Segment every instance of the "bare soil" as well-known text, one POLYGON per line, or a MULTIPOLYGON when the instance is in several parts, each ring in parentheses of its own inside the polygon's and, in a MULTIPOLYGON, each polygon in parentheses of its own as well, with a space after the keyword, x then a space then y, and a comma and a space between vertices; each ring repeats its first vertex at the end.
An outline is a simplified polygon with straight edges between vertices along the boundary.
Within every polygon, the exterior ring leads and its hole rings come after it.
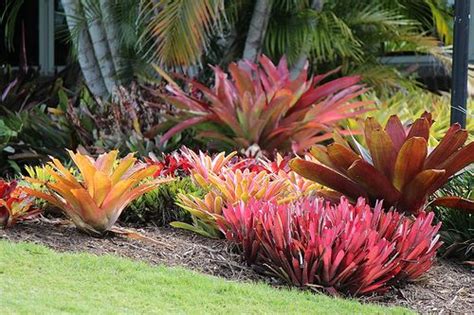
MULTIPOLYGON (((155 265, 162 264, 169 266, 179 266, 203 273, 221 277, 235 281, 263 281, 272 285, 279 286, 283 285, 280 281, 274 278, 262 275, 262 271, 249 267, 242 262, 234 247, 224 240, 214 240, 205 238, 186 231, 168 228, 149 227, 136 230, 140 233, 154 240, 139 240, 117 235, 109 235, 103 238, 95 238, 77 231, 74 227, 61 221, 51 221, 43 219, 32 222, 24 222, 6 230, 0 230, 0 239, 6 239, 15 242, 31 242, 44 245, 60 252, 86 252, 98 255, 110 254, 142 261, 155 265)), ((427 275, 418 281, 393 290, 384 296, 363 297, 362 302, 373 302, 386 305, 399 305, 415 310, 423 314, 474 314, 474 270, 439 258, 427 275)))

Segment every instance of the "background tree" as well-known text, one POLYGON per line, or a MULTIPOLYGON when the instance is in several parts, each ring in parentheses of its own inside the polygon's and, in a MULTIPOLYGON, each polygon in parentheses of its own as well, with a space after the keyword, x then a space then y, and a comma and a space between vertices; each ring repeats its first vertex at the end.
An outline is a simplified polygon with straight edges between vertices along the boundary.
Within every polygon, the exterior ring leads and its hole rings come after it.
POLYGON ((275 61, 285 54, 296 72, 308 58, 313 71, 322 72, 342 65, 342 74, 361 73, 368 82, 381 88, 398 86, 403 77, 395 68, 381 65, 378 58, 384 54, 400 51, 432 54, 442 57, 441 41, 449 45, 452 41, 451 28, 451 14, 445 0, 361 0, 356 2, 349 0, 328 1, 320 0, 206 0, 199 1, 183 0, 62 0, 71 39, 87 85, 96 96, 108 97, 118 85, 127 84, 136 76, 147 79, 153 78, 152 64, 156 64, 168 70, 191 72, 198 75, 208 75, 207 64, 218 64, 225 67, 229 62, 244 58, 254 60, 259 53, 264 53, 275 61))

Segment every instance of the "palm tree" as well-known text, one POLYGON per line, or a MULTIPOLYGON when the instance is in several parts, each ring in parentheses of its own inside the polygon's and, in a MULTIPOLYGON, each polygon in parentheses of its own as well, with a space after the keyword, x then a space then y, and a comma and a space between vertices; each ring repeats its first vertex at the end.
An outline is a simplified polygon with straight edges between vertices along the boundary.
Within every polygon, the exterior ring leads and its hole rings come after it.
POLYGON ((132 25, 124 18, 119 19, 121 12, 135 8, 130 1, 92 0, 62 0, 62 4, 66 17, 71 40, 77 56, 86 84, 95 96, 106 98, 113 94, 118 85, 128 83, 131 79, 131 62, 125 58, 123 39, 121 35, 122 29, 132 25))

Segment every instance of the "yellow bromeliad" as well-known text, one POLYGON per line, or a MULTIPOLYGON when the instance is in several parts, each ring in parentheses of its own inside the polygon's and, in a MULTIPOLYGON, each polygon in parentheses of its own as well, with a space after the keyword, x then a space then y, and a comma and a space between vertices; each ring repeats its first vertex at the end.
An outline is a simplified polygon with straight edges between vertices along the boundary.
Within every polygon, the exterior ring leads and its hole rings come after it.
POLYGON ((223 169, 227 168, 231 160, 238 152, 232 152, 227 155, 223 151, 214 157, 212 157, 200 151, 198 154, 191 150, 184 148, 182 151, 183 156, 188 159, 189 163, 192 165, 192 176, 197 183, 202 187, 207 187, 209 184, 208 179, 210 175, 215 174, 213 175, 220 174, 223 169))
POLYGON ((210 190, 203 200, 191 195, 179 194, 177 204, 192 214, 196 220, 200 220, 200 227, 187 225, 189 224, 174 223, 171 225, 191 230, 206 235, 218 235, 218 228, 216 219, 222 214, 222 209, 227 205, 232 205, 241 201, 246 202, 251 199, 270 201, 283 197, 287 191, 288 182, 282 179, 275 179, 272 175, 265 172, 257 172, 226 169, 222 171, 221 176, 211 173, 208 174, 207 182, 204 187, 208 187, 210 190))
POLYGON ((24 188, 25 191, 31 195, 45 200, 64 211, 67 215, 79 229, 92 234, 101 235, 112 227, 125 207, 132 201, 141 195, 155 188, 157 184, 172 180, 170 179, 161 179, 143 182, 143 180, 153 175, 156 170, 156 166, 148 166, 142 163, 136 163, 136 159, 131 153, 122 159, 117 159, 118 151, 113 151, 101 155, 96 159, 81 154, 67 151, 77 167, 79 176, 75 177, 72 172, 64 167, 58 159, 52 159, 44 169, 51 177, 45 180, 29 178, 25 178, 28 182, 42 185, 45 190, 36 185, 31 188, 24 188))

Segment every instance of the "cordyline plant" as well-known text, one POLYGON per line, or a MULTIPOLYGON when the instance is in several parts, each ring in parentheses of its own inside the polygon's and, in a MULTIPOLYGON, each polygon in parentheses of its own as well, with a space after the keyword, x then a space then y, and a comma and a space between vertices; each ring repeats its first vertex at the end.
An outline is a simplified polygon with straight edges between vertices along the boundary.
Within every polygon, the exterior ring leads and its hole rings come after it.
POLYGON ((101 155, 95 160, 88 156, 68 151, 78 170, 79 178, 75 177, 72 173, 63 166, 59 160, 53 158, 46 170, 52 178, 45 181, 29 178, 25 179, 34 184, 36 188, 24 188, 28 194, 45 200, 62 210, 71 219, 78 229, 94 235, 101 235, 112 227, 125 207, 137 197, 155 188, 159 184, 172 179, 163 179, 148 181, 143 181, 154 174, 157 170, 157 166, 148 166, 143 163, 137 163, 132 153, 121 159, 117 159, 118 151, 113 151, 101 155), (39 187, 38 184, 42 185, 46 191, 39 187))
POLYGON ((28 195, 24 192, 23 188, 18 186, 16 181, 6 182, 0 179, 0 226, 6 228, 12 226, 17 222, 25 220, 33 217, 41 212, 41 209, 34 207, 33 204, 34 198, 28 195))
MULTIPOLYGON (((327 147, 318 146, 312 147, 311 154, 321 163, 316 163, 299 159, 295 159, 290 162, 291 168, 299 174, 345 195, 355 201, 360 196, 364 196, 373 206, 377 200, 384 200, 385 207, 395 207, 400 211, 415 215, 421 212, 427 204, 427 198, 446 183, 457 172, 474 162, 474 141, 466 145, 467 131, 462 129, 457 123, 452 126, 434 149, 429 150, 427 146, 431 126, 433 122, 430 113, 425 113, 409 127, 404 127, 397 116, 391 116, 384 129, 372 118, 366 119, 364 128, 365 140, 368 150, 356 142, 353 147, 339 137, 337 141, 327 147)), ((461 200, 459 196, 451 200, 461 200)), ((473 211, 472 207, 467 209, 473 211)))
POLYGON ((286 59, 282 58, 276 67, 267 56, 261 56, 258 64, 247 61, 229 64, 230 77, 218 67, 214 67, 215 83, 213 88, 209 88, 198 82, 183 77, 194 89, 194 93, 186 93, 173 81, 167 87, 169 93, 161 96, 165 101, 179 109, 178 114, 174 116, 179 122, 164 134, 160 141, 163 143, 179 132, 187 128, 204 123, 212 123, 219 131, 207 130, 200 133, 201 137, 216 140, 234 148, 245 149, 257 145, 263 150, 271 153, 275 150, 300 152, 317 143, 331 138, 331 131, 338 129, 339 123, 345 119, 367 111, 364 107, 370 103, 354 100, 365 91, 358 76, 344 77, 323 83, 325 79, 336 71, 308 78, 307 64, 295 79, 291 78, 286 59))
POLYGON ((440 224, 433 226, 432 222, 434 214, 422 212, 416 219, 405 218, 402 214, 392 210, 384 212, 380 201, 372 210, 361 197, 354 206, 343 197, 338 205, 333 205, 323 199, 306 199, 293 203, 281 204, 253 200, 224 208, 223 219, 218 221, 220 228, 227 238, 241 247, 245 258, 250 263, 262 264, 275 274, 291 284, 300 287, 320 288, 332 293, 340 292, 355 295, 386 292, 391 285, 401 281, 414 280, 429 269, 440 245, 437 234, 440 224))

